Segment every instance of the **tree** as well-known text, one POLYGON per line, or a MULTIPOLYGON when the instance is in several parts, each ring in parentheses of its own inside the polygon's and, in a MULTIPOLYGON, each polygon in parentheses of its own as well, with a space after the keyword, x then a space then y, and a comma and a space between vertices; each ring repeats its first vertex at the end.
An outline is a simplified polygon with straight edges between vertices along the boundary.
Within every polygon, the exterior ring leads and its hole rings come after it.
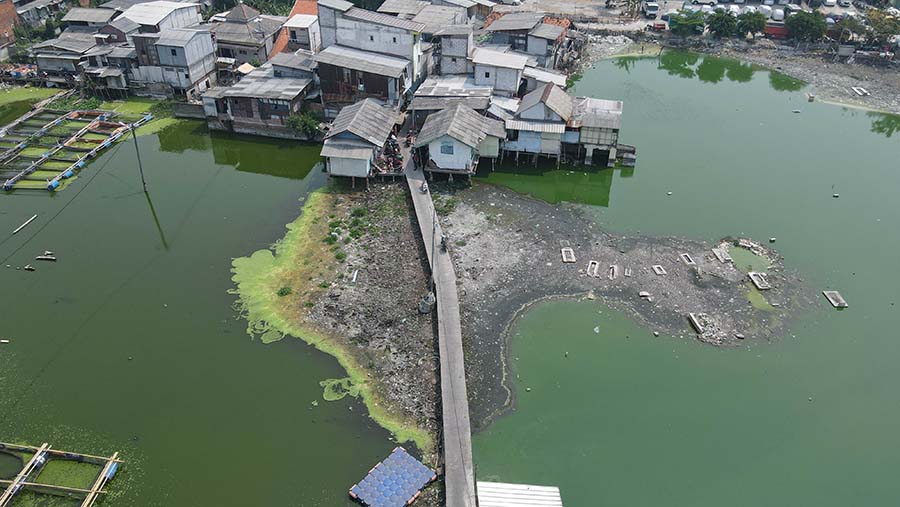
POLYGON ((745 37, 749 32, 754 39, 755 35, 764 31, 767 20, 765 14, 757 11, 741 13, 737 18, 737 24, 736 28, 737 34, 745 37))
POLYGON ((670 28, 673 33, 680 36, 684 36, 695 35, 703 32, 705 26, 704 15, 701 11, 692 12, 690 11, 680 11, 671 16, 669 22, 670 28))
POLYGON ((827 26, 824 16, 819 11, 813 12, 800 11, 787 18, 785 23, 789 36, 794 39, 802 41, 816 41, 822 38, 826 32, 827 26))
POLYGON ((307 138, 312 139, 316 137, 319 133, 319 122, 315 115, 308 111, 300 114, 292 114, 285 120, 288 127, 306 136, 307 138))
POLYGON ((836 23, 835 27, 840 30, 839 34, 840 42, 845 42, 851 39, 855 35, 861 35, 866 34, 867 30, 854 16, 846 16, 836 23))
POLYGON ((707 21, 707 27, 715 36, 721 38, 733 36, 736 32, 737 26, 737 19, 731 12, 720 9, 718 9, 708 16, 707 21))
POLYGON ((867 42, 880 46, 884 46, 888 44, 894 35, 900 34, 900 19, 894 16, 889 15, 885 11, 877 9, 870 9, 867 13, 867 18, 870 29, 867 42))

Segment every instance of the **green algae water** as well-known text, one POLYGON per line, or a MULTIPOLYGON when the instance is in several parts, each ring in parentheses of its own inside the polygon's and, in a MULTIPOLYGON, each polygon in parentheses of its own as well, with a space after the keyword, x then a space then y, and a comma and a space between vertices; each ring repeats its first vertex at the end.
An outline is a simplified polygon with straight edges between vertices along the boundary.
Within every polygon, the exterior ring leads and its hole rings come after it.
MULTIPOLYGON (((149 194, 143 194, 132 139, 118 144, 89 165, 65 192, 21 191, 0 195, 0 336, 12 343, 0 346, 0 441, 36 444, 47 442, 59 449, 106 455, 119 450, 125 463, 111 484, 107 506, 352 506, 345 492, 394 447, 387 433, 368 418, 363 403, 351 396, 325 404, 320 381, 346 377, 336 360, 294 339, 266 345, 246 335, 247 323, 236 315, 230 270, 233 259, 267 247, 285 234, 285 224, 297 218, 305 195, 325 182, 317 164, 319 147, 257 138, 210 134, 202 123, 180 122, 138 138, 149 194), (42 264, 33 258, 47 250, 54 251, 59 262, 42 264), (39 218, 16 236, 9 233, 35 213, 39 218), (34 273, 16 269, 30 263, 38 268, 34 273)), ((84 470, 53 466, 46 478, 84 483, 84 470)), ((23 494, 15 506, 46 505, 41 497, 23 494)), ((0 453, 0 475, 8 474, 18 461, 0 453)))
MULTIPOLYGON (((621 142, 638 146, 638 166, 632 171, 573 168, 533 170, 521 176, 503 168, 484 178, 545 199, 585 204, 603 226, 613 230, 717 240, 724 236, 748 235, 762 241, 772 237, 788 268, 800 273, 810 293, 837 288, 851 307, 837 312, 820 296, 814 306, 794 319, 785 335, 769 343, 749 343, 739 349, 719 350, 696 342, 686 330, 684 337, 659 337, 596 301, 551 301, 537 304, 514 323, 509 346, 517 405, 473 441, 478 479, 560 486, 565 506, 628 505, 715 506, 892 505, 900 501, 900 486, 893 475, 900 466, 900 444, 894 432, 900 421, 897 321, 899 277, 894 264, 900 242, 899 118, 806 100, 802 82, 732 61, 683 53, 664 53, 663 57, 600 62, 575 85, 577 94, 625 100, 621 142), (580 185, 595 184, 595 195, 580 185)), ((744 263, 757 268, 758 260, 746 258, 744 263)))

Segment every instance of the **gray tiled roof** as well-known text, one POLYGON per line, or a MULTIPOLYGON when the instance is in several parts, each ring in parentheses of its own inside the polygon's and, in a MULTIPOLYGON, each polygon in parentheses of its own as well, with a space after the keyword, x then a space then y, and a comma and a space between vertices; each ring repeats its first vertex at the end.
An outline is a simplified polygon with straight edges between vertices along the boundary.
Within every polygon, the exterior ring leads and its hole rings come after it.
POLYGON ((432 5, 428 5, 419 12, 412 21, 421 23, 425 26, 422 33, 433 34, 452 24, 463 22, 467 20, 466 11, 459 7, 455 7, 432 5))
POLYGON ((365 141, 351 139, 329 138, 324 141, 320 155, 324 157, 332 157, 356 159, 366 160, 373 157, 375 146, 365 141))
POLYGON ((320 5, 338 11, 345 12, 355 6, 352 3, 344 0, 318 0, 318 5, 320 5))
POLYGON ((63 52, 69 52, 79 54, 85 53, 96 45, 93 33, 65 30, 59 37, 35 44, 32 48, 36 50, 41 49, 55 50, 63 52))
POLYGON ((411 102, 410 109, 417 111, 435 111, 450 108, 460 104, 476 110, 484 110, 488 108, 490 104, 490 97, 476 96, 472 97, 466 96, 431 97, 427 96, 415 96, 411 102))
POLYGON ((547 84, 534 90, 523 97, 518 110, 517 115, 540 103, 542 103, 561 117, 563 121, 567 122, 572 116, 574 106, 572 97, 562 89, 552 83, 547 84))
POLYGON ((280 17, 260 15, 248 21, 227 19, 223 22, 210 23, 210 30, 216 34, 216 40, 220 42, 256 46, 261 46, 265 40, 273 36, 283 25, 284 20, 280 17))
POLYGON ((410 63, 406 60, 401 58, 388 56, 348 47, 340 46, 329 46, 314 57, 319 64, 327 64, 394 78, 399 78, 410 63))
POLYGON ((334 121, 331 129, 326 136, 327 140, 339 134, 347 132, 351 133, 375 146, 380 147, 385 143, 398 118, 397 112, 380 101, 369 98, 343 108, 339 113, 334 121))
POLYGON ((553 41, 557 40, 563 33, 565 30, 562 26, 546 23, 541 23, 529 32, 530 36, 553 41))
POLYGON ((545 14, 533 12, 512 12, 506 14, 493 22, 485 29, 488 31, 507 31, 530 30, 543 20, 545 14))
POLYGON ((474 29, 474 25, 464 24, 452 24, 444 27, 433 35, 440 36, 444 36, 467 35, 473 33, 474 29))
POLYGON ((505 138, 505 131, 498 121, 484 117, 471 108, 461 104, 430 115, 426 120, 417 136, 416 147, 424 146, 437 139, 446 135, 474 148, 489 135, 505 138))
POLYGON ((424 24, 406 20, 386 14, 366 10, 360 8, 354 7, 343 13, 347 17, 368 22, 401 29, 413 32, 422 32, 424 28, 424 24))
POLYGON ((100 8, 90 8, 74 7, 69 10, 62 19, 63 22, 76 22, 99 23, 106 23, 115 15, 116 11, 112 9, 100 8))
POLYGON ((377 12, 389 14, 410 14, 414 15, 419 13, 426 6, 431 5, 429 2, 421 0, 386 0, 377 10, 377 12))
POLYGON ((524 69, 528 61, 527 57, 521 55, 503 52, 482 48, 476 48, 473 57, 473 63, 493 66, 498 67, 518 69, 524 69))

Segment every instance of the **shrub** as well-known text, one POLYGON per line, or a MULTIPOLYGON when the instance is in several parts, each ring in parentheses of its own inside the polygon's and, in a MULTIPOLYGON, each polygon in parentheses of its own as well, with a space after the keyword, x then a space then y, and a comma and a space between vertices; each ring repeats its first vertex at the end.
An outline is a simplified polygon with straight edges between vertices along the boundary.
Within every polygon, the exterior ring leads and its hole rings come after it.
POLYGON ((280 297, 284 297, 289 295, 292 294, 292 289, 289 287, 282 287, 277 291, 277 295, 280 297))
POLYGON ((286 120, 287 126, 297 132, 309 138, 315 138, 319 133, 319 122, 315 115, 308 111, 300 114, 291 114, 286 120))
POLYGON ((346 259, 347 255, 345 252, 338 250, 340 251, 335 252, 335 259, 340 262, 342 262, 346 259))
POLYGON ((362 207, 357 207, 352 210, 351 215, 354 217, 361 217, 365 216, 368 212, 366 208, 362 207))

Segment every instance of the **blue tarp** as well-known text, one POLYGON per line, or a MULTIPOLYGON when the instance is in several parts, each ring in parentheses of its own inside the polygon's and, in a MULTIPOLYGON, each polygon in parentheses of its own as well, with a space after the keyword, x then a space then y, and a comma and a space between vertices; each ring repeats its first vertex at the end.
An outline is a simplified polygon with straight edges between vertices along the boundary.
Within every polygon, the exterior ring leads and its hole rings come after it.
POLYGON ((429 483, 436 478, 435 472, 410 455, 401 447, 396 447, 389 457, 374 467, 364 479, 350 489, 350 495, 369 507, 403 507, 420 491, 429 483))

